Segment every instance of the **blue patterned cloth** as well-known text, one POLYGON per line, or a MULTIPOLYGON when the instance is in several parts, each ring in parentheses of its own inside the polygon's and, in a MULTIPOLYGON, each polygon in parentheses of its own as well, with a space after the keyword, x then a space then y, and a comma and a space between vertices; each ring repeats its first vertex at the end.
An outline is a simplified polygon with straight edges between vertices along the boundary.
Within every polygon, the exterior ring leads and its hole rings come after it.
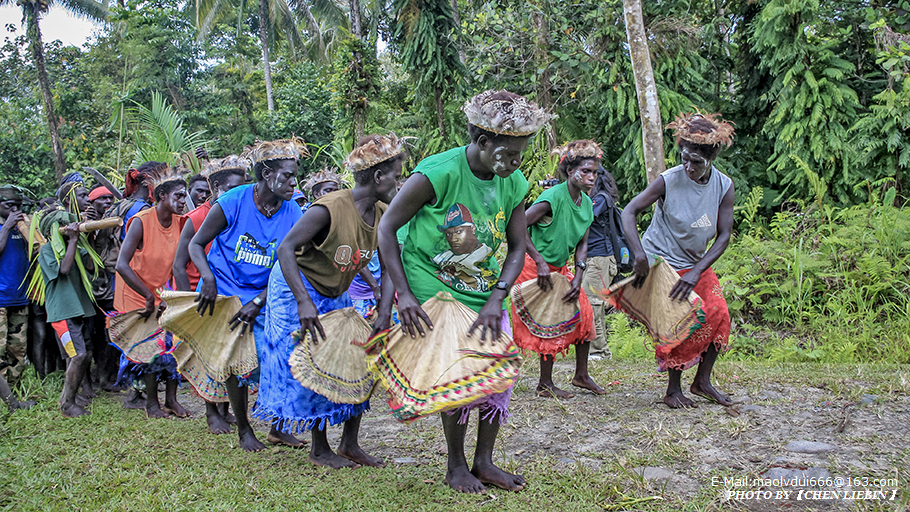
MULTIPOLYGON (((124 387, 132 385, 134 382, 143 380, 146 373, 158 374, 164 372, 164 377, 175 380, 180 380, 180 376, 177 370, 177 361, 170 352, 174 346, 173 339, 173 334, 165 331, 164 336, 165 348, 166 352, 157 356, 148 364, 137 363, 130 361, 122 352, 120 355, 120 362, 117 379, 117 384, 124 387)), ((116 348, 120 348, 112 344, 116 348)))
MULTIPOLYGON (((260 352, 260 387, 257 402, 252 412, 253 416, 279 426, 285 433, 299 433, 313 428, 324 429, 329 425, 336 425, 359 415, 370 409, 368 400, 360 404, 338 404, 315 392, 302 386, 291 374, 289 359, 296 343, 292 333, 300 328, 300 323, 297 302, 282 273, 280 263, 276 262, 269 277, 265 329, 265 343, 260 352)), ((301 272, 302 280, 320 315, 334 310, 353 306, 347 291, 338 297, 331 298, 319 295, 301 272)))

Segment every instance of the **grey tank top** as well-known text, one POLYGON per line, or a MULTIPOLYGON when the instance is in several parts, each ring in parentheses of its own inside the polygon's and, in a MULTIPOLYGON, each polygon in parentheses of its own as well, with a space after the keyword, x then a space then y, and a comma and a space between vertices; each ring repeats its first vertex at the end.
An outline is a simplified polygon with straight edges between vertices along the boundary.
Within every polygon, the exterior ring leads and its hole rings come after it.
POLYGON ((642 239, 642 246, 647 254, 661 256, 676 270, 690 269, 703 257, 711 240, 715 239, 718 213, 722 199, 732 184, 732 180, 714 167, 709 182, 703 185, 691 180, 681 165, 671 168, 660 175, 664 178, 666 192, 663 200, 658 200, 653 218, 642 239))

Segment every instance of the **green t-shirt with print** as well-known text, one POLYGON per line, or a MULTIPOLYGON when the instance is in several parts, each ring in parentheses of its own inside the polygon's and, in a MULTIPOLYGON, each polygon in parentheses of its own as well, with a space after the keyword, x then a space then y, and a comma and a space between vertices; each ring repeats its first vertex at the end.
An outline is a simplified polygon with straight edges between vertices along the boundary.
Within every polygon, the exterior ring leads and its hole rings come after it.
POLYGON ((466 156, 466 147, 460 147, 425 158, 413 171, 427 177, 432 185, 436 196, 435 204, 423 206, 411 220, 402 255, 405 272, 411 289, 418 301, 422 303, 441 291, 447 291, 468 307, 478 312, 486 302, 499 278, 500 270, 493 253, 506 241, 506 227, 513 209, 522 203, 528 189, 528 183, 520 171, 516 171, 506 178, 494 176, 492 180, 481 180, 471 172, 466 156))
POLYGON ((529 226, 531 240, 538 251, 547 263, 559 267, 564 266, 573 250, 585 235, 593 220, 593 204, 591 199, 586 193, 580 193, 580 204, 576 205, 572 199, 568 190, 567 181, 543 191, 534 204, 541 202, 549 202, 551 210, 550 216, 546 217, 537 223, 529 226))

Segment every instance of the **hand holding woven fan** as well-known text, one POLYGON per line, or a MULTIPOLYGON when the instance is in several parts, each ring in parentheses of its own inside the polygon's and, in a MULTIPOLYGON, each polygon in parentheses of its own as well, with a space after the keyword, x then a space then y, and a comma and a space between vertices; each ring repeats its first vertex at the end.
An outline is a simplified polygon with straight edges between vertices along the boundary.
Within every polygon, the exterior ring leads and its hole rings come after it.
POLYGON ((566 276, 553 272, 548 276, 551 287, 548 291, 540 287, 539 279, 529 280, 512 287, 511 298, 519 318, 533 335, 541 338, 550 339, 560 337, 573 331, 581 320, 580 309, 578 301, 567 302, 563 300, 573 287, 566 276))
POLYGON ((696 330, 701 327, 704 321, 703 300, 692 290, 684 300, 673 300, 670 295, 680 278, 676 271, 662 258, 657 258, 639 288, 634 286, 637 276, 632 276, 614 284, 605 290, 594 291, 615 307, 642 323, 648 330, 654 340, 663 343, 676 343, 687 338, 696 330))
POLYGON ((481 344, 478 336, 467 337, 467 332, 479 315, 457 301, 448 293, 440 292, 423 304, 422 308, 433 322, 434 328, 423 337, 412 338, 398 324, 388 332, 375 336, 385 341, 385 346, 371 362, 372 371, 389 393, 388 402, 396 418, 402 421, 409 421, 435 413, 460 407, 488 395, 505 391, 513 384, 521 364, 518 350, 509 336, 481 344))
POLYGON ((374 380, 368 368, 365 351, 359 346, 365 343, 371 332, 371 327, 354 308, 349 307, 332 311, 319 316, 319 320, 327 335, 317 344, 310 331, 301 340, 299 331, 293 335, 299 340, 289 359, 292 374, 303 386, 324 396, 335 403, 360 404, 367 400, 372 392, 374 380))

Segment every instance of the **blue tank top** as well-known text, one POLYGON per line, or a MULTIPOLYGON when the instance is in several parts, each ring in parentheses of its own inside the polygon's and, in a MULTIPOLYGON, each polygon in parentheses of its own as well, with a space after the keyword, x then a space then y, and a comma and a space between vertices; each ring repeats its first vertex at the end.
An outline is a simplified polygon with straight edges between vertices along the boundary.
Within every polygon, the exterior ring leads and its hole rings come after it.
POLYGON ((9 231, 6 247, 0 257, 0 298, 0 308, 24 306, 28 304, 26 293, 27 285, 24 281, 29 268, 29 261, 27 255, 27 242, 25 237, 15 228, 9 231))
POLYGON ((299 205, 292 201, 285 201, 272 217, 268 218, 256 208, 254 200, 254 185, 244 185, 233 189, 219 197, 216 202, 221 207, 227 221, 227 227, 214 238, 206 259, 216 279, 217 294, 227 296, 238 296, 244 304, 253 299, 267 286, 270 271, 276 260, 278 246, 289 231, 302 215, 299 205))

